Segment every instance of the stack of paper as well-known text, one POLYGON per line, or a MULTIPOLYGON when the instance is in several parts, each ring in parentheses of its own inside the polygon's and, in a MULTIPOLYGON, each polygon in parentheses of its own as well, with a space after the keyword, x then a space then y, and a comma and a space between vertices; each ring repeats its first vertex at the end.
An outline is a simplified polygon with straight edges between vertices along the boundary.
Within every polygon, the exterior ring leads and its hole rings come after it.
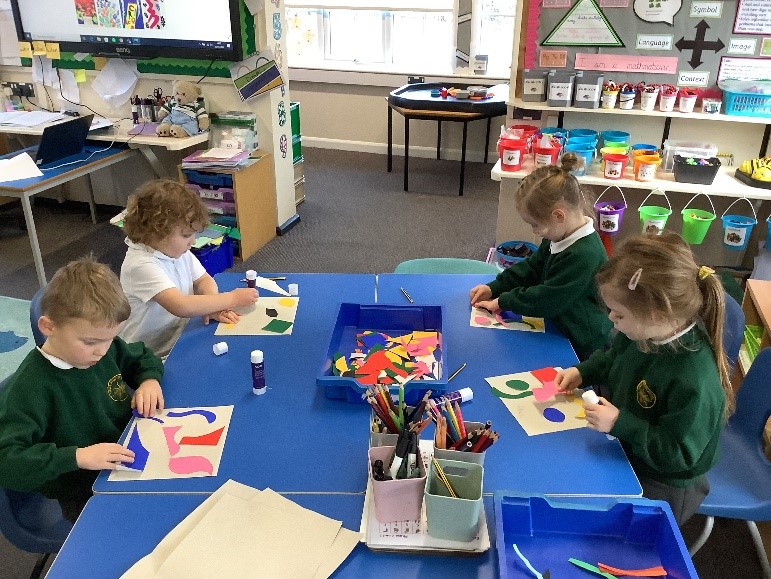
POLYGON ((0 112, 0 124, 7 125, 27 127, 31 127, 42 124, 59 120, 65 117, 64 113, 41 111, 12 111, 10 112, 0 112))
POLYGON ((228 481, 207 499, 165 537, 153 551, 135 564, 124 574, 123 578, 230 577, 244 577, 321 578, 330 576, 353 550, 360 539, 360 534, 343 528, 341 523, 304 508, 268 488, 261 491, 233 481, 228 481))
POLYGON ((222 168, 232 168, 244 163, 249 159, 249 152, 238 149, 218 148, 214 148, 205 151, 201 150, 195 152, 182 160, 182 167, 189 169, 222 168))

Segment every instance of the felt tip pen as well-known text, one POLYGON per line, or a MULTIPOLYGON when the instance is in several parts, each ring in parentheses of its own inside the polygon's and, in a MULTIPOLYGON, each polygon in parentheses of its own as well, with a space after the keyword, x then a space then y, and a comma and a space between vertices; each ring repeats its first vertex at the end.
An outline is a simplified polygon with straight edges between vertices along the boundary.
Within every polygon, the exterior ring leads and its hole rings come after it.
POLYGON ((410 303, 414 303, 414 301, 413 299, 403 287, 400 287, 400 289, 403 294, 410 303))
POLYGON ((466 366, 468 364, 464 363, 450 375, 448 379, 448 382, 453 380, 466 366))

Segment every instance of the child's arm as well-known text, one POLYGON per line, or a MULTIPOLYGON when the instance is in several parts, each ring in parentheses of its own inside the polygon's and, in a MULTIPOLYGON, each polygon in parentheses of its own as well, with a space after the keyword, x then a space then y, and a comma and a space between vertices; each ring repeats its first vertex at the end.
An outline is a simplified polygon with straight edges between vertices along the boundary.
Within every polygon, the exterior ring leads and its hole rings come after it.
MULTIPOLYGON (((207 273, 205 273, 193 282, 194 290, 195 294, 206 295, 217 295, 219 291, 217 284, 213 277, 207 273)), ((230 309, 226 309, 221 311, 203 315, 204 324, 208 325, 210 319, 220 322, 229 323, 237 323, 240 317, 239 314, 230 309)))
POLYGON ((512 265, 498 274, 494 280, 487 284, 491 291, 491 298, 497 298, 502 294, 515 288, 526 287, 539 283, 541 278, 541 273, 544 267, 547 254, 548 241, 544 240, 539 248, 535 253, 519 262, 512 265))
POLYGON ((236 308, 250 306, 258 300, 259 295, 256 289, 250 288, 238 288, 231 291, 212 295, 185 295, 176 288, 170 288, 157 293, 153 299, 165 309, 174 315, 181 318, 190 318, 236 308))

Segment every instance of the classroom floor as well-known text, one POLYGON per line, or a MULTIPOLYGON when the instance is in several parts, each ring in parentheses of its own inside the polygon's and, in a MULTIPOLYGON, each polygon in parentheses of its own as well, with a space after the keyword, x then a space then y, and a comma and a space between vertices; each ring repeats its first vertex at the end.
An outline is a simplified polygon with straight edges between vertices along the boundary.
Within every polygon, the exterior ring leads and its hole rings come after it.
MULTIPOLYGON (((410 192, 402 191, 401 158, 396 157, 393 173, 386 173, 386 156, 317 149, 305 149, 306 201, 297 207, 302 221, 286 234, 273 240, 243 264, 237 264, 234 271, 256 270, 276 272, 390 272, 401 261, 418 257, 445 256, 484 259, 494 242, 499 186, 489 178, 491 165, 468 162, 464 196, 457 197, 458 162, 414 158, 410 163, 410 192)), ((99 207, 97 225, 91 223, 87 204, 39 200, 34 210, 46 271, 50 277, 57 268, 77 256, 93 251, 97 257, 118 271, 125 252, 121 231, 107 222, 120 208, 99 207)), ((709 542, 693 559, 701 579, 761 578, 761 570, 745 523, 718 519, 709 542)), ((28 240, 12 218, 15 209, 0 208, 0 294, 29 300, 38 288, 28 240)), ((0 579, 21 579, 28 576, 36 557, 16 550, 0 535, 0 579)), ((687 543, 694 540, 703 527, 703 517, 696 516, 683 530, 687 543)))

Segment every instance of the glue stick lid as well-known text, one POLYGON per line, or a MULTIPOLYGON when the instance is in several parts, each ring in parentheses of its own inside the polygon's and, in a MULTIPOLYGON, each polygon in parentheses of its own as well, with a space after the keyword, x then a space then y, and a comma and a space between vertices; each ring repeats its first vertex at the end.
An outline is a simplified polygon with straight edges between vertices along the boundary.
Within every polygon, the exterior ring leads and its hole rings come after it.
POLYGON ((255 280, 257 276, 257 272, 254 270, 247 270, 245 273, 245 278, 251 280, 255 280))
POLYGON ((254 350, 253 352, 252 350, 250 357, 251 363, 255 363, 255 364, 264 362, 263 361, 263 351, 259 350, 254 350))
POLYGON ((466 402, 472 400, 473 398, 473 392, 471 388, 467 387, 463 388, 458 391, 460 393, 462 402, 466 402))

